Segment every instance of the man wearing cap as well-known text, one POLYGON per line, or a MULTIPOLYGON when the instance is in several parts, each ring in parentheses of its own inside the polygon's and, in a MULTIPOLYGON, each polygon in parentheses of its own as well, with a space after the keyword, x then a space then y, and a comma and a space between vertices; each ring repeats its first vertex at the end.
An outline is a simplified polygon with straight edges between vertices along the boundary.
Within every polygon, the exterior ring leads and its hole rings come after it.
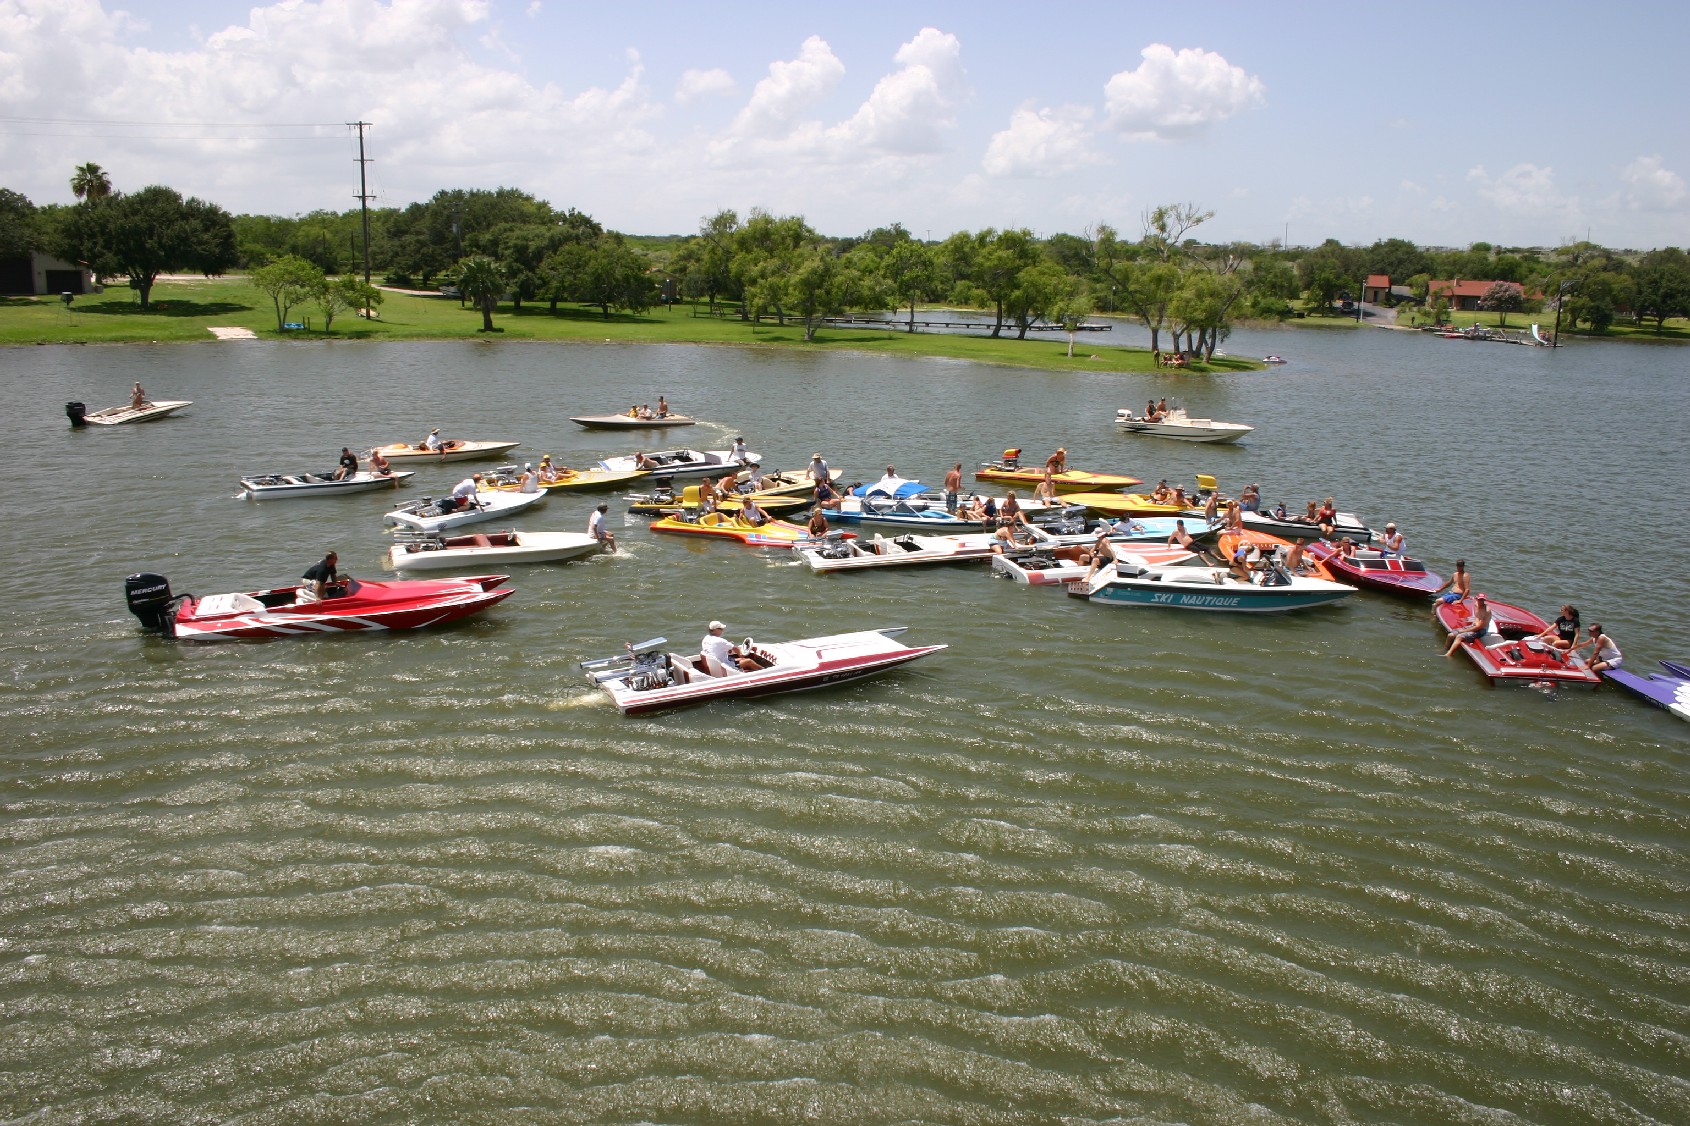
POLYGON ((1387 522, 1384 532, 1379 541, 1379 550, 1386 555, 1404 556, 1406 552, 1406 543, 1405 538, 1398 530, 1394 522, 1387 522))
POLYGON ((440 452, 442 448, 442 440, 440 436, 439 428, 434 428, 425 438, 423 444, 423 448, 432 452, 440 452))
POLYGON ((746 484, 750 492, 760 492, 766 487, 766 480, 759 461, 753 460, 749 463, 749 470, 746 484))
POLYGON ((548 484, 556 482, 559 476, 558 471, 553 465, 549 454, 544 454, 541 459, 538 470, 538 479, 543 484, 548 484))
POLYGON ((712 665, 730 671, 736 669, 743 672, 757 671, 761 666, 749 657, 742 654, 739 648, 733 645, 722 635, 726 625, 718 620, 712 620, 708 626, 708 631, 701 643, 701 652, 706 658, 707 667, 712 665))
POLYGON ((1452 656, 1464 641, 1474 641, 1486 646, 1501 642, 1502 638, 1494 623, 1494 619, 1485 594, 1481 593, 1475 596, 1475 607, 1469 628, 1455 632, 1445 653, 1446 657, 1452 656))
POLYGON ((831 472, 821 453, 817 452, 812 455, 811 461, 805 472, 817 484, 831 479, 831 472))
POLYGON ((539 491, 537 474, 532 463, 525 463, 523 470, 519 478, 519 493, 535 493, 539 491))

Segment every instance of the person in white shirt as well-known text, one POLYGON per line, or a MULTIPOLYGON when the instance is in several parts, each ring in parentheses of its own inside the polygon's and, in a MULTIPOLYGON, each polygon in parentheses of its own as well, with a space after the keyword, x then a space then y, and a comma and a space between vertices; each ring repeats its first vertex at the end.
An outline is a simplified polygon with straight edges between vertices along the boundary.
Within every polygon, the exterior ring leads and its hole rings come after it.
POLYGON ((589 515, 588 528, 588 535, 600 542, 604 551, 612 552, 616 551, 614 535, 605 527, 605 520, 609 505, 602 503, 589 515))
POLYGON ((452 490, 450 497, 453 503, 452 512, 479 506, 478 494, 482 478, 481 474, 477 473, 459 482, 452 490))
POLYGON ((748 450, 744 438, 741 436, 736 438, 730 453, 731 460, 744 465, 748 459, 748 450))
POLYGON ((440 432, 438 428, 434 428, 424 440, 423 445, 426 450, 437 452, 441 450, 442 446, 442 440, 440 436, 440 432))
POLYGON ((539 491, 538 478, 532 463, 525 463, 524 468, 519 480, 519 493, 535 493, 539 491))
POLYGON ((759 462, 753 461, 750 465, 747 484, 752 492, 757 492, 763 490, 765 486, 765 478, 759 462))
POLYGON ((819 452, 814 454, 810 463, 806 470, 806 475, 817 483, 831 479, 831 472, 827 463, 819 452))
POLYGON ((742 654, 738 647, 732 645, 722 634, 726 624, 714 620, 709 623, 708 631, 701 643, 701 652, 707 659, 707 665, 713 663, 724 669, 746 672, 756 671, 762 667, 749 657, 742 654))

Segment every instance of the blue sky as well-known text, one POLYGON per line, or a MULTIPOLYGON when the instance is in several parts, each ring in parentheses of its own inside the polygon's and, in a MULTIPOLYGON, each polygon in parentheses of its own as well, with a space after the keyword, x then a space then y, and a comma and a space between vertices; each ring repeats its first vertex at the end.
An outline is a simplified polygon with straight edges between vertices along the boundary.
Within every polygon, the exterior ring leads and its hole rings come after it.
POLYGON ((354 140, 340 122, 367 119, 376 203, 402 207, 442 188, 514 186, 633 234, 688 232, 720 208, 801 214, 826 234, 852 234, 899 220, 919 236, 992 226, 1078 233, 1105 222, 1134 237, 1147 208, 1191 201, 1216 212, 1202 238, 1362 243, 1394 235, 1433 245, 1554 245, 1577 237, 1629 248, 1690 244, 1690 132, 1683 129, 1690 8, 1616 4, 1452 7, 1121 4, 634 5, 527 0, 297 0, 258 6, 202 0, 0 0, 0 182, 40 203, 68 201, 73 166, 96 160, 122 189, 161 181, 239 212, 286 214, 350 207, 357 189, 354 140))

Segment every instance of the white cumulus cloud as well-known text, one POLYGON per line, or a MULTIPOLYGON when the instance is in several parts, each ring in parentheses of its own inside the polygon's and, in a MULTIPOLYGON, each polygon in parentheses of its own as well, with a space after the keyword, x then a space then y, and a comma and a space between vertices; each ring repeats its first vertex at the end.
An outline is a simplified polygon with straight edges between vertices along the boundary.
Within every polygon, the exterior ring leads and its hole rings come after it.
POLYGON ((747 138, 773 140, 787 136, 802 124, 803 115, 830 93, 844 76, 845 68, 826 41, 818 36, 811 36, 802 44, 797 58, 770 63, 768 76, 758 82, 748 102, 736 118, 730 130, 733 135, 747 138))
POLYGON ((966 80, 961 61, 961 45, 955 36, 927 26, 894 55, 900 69, 881 78, 866 101, 851 118, 829 131, 829 139, 848 146, 862 146, 903 154, 933 153, 942 149, 945 132, 955 126, 955 110, 966 93, 966 80))
POLYGON ((737 84, 728 71, 720 68, 706 69, 687 69, 681 76, 675 92, 675 102, 686 104, 708 97, 730 95, 737 91, 737 84))
POLYGON ((1690 190, 1681 176, 1663 166, 1662 159, 1658 156, 1641 156, 1621 170, 1621 179, 1625 183, 1624 196, 1625 205, 1632 210, 1653 211, 1669 211, 1682 207, 1690 198, 1690 190))
POLYGON ((982 162, 985 172, 996 177, 1053 177, 1104 161, 1096 149, 1089 108, 1072 106, 1040 109, 1024 106, 1013 113, 1009 127, 993 135, 982 162))
POLYGON ((1480 197, 1501 209, 1532 214, 1551 215, 1568 211, 1577 201, 1562 194, 1556 186, 1553 168, 1521 162, 1493 178, 1482 164, 1470 170, 1467 177, 1480 197))
POLYGON ((1130 139, 1177 139, 1195 135, 1213 124, 1265 102, 1265 84, 1217 53, 1191 48, 1178 50, 1155 42, 1141 50, 1142 63, 1137 69, 1116 73, 1105 85, 1107 123, 1130 139))

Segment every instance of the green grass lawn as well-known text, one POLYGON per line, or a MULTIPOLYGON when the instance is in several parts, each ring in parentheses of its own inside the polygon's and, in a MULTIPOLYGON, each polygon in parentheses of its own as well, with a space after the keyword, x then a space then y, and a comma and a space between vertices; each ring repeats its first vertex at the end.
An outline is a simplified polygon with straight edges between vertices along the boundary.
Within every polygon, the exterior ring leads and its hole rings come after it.
MULTIPOLYGON (((596 309, 566 305, 553 314, 545 303, 515 310, 504 304, 494 316, 495 333, 483 333, 481 315, 455 299, 388 292, 373 322, 343 312, 324 333, 319 309, 309 305, 290 309, 287 320, 307 324, 305 331, 278 332, 271 298, 239 277, 159 282, 152 291, 153 308, 143 312, 133 291, 119 287, 77 298, 69 310, 54 298, 0 298, 0 344, 213 341, 210 326, 245 327, 269 339, 468 339, 713 344, 860 351, 949 358, 1046 370, 1148 372, 1156 370, 1148 350, 1097 346, 1105 341, 1090 333, 1079 334, 1070 360, 1064 333, 1038 333, 1021 342, 1008 333, 1002 338, 861 328, 823 328, 813 342, 804 342, 802 325, 750 324, 733 318, 708 316, 703 308, 685 304, 637 315, 613 313, 607 321, 596 309)), ((1257 370, 1261 363, 1239 357, 1217 357, 1210 365, 1195 365, 1193 371, 1257 370)))

